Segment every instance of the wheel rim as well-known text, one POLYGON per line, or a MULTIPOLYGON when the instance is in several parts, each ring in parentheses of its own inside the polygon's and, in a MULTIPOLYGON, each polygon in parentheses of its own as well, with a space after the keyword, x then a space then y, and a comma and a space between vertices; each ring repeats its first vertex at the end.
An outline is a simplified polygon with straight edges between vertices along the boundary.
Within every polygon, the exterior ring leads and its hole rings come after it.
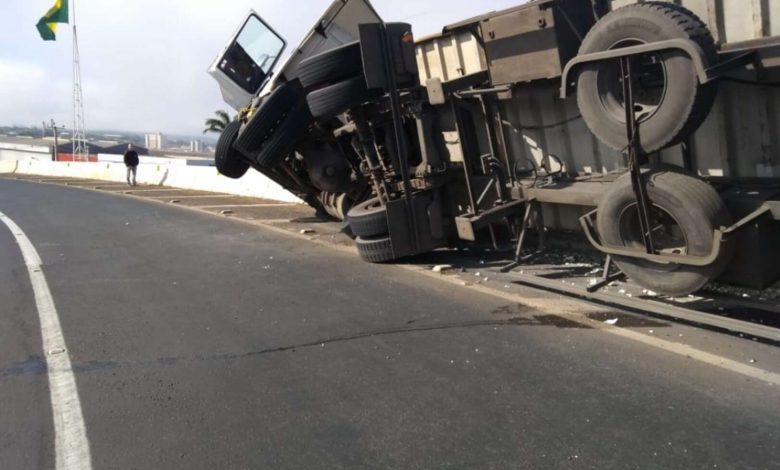
POLYGON ((372 212, 378 208, 383 206, 381 201, 377 199, 375 199, 360 205, 359 207, 360 211, 365 213, 368 212, 372 212))
MULTIPOLYGON (((631 59, 631 65, 633 73, 632 87, 634 92, 636 122, 642 123, 652 118, 662 106, 666 96, 667 88, 667 73, 661 54, 646 54, 631 59)), ((604 110, 616 121, 625 123, 625 100, 623 90, 623 83, 620 65, 618 59, 605 62, 599 66, 597 82, 599 99, 604 110)), ((610 50, 646 44, 646 42, 638 39, 624 39, 611 46, 610 50)))
MULTIPOLYGON (((649 216, 653 243, 655 250, 655 254, 676 255, 688 255, 688 239, 682 227, 675 217, 658 205, 651 205, 649 216)), ((637 204, 633 203, 625 208, 620 215, 619 222, 619 234, 624 246, 640 249, 644 249, 644 245, 637 204)), ((636 258, 636 262, 645 267, 660 271, 670 272, 678 269, 681 265, 673 263, 658 263, 636 258)))

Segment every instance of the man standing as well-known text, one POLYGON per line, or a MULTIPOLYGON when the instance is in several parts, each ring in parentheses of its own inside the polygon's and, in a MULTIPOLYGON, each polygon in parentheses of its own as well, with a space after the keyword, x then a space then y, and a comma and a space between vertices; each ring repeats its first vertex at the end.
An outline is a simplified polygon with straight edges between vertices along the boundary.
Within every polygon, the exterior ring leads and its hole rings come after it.
POLYGON ((124 162, 127 168, 127 180, 128 186, 136 186, 137 167, 139 164, 139 157, 137 152, 133 149, 133 145, 129 143, 127 150, 124 155, 124 162))

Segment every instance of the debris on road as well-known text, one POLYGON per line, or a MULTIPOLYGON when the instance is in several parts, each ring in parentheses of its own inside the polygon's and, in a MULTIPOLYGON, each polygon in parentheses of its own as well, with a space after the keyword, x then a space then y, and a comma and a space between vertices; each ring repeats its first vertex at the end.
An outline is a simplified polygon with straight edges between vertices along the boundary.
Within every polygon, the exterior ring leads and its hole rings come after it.
POLYGON ((437 265, 432 268, 432 271, 436 273, 445 273, 454 269, 453 265, 448 264, 444 264, 442 265, 437 265))
POLYGON ((299 232, 300 234, 305 235, 315 234, 316 232, 315 230, 311 229, 301 229, 299 232))
POLYGON ((609 319, 604 321, 605 324, 611 325, 615 325, 617 324, 619 319, 617 318, 613 318, 615 319, 609 319))

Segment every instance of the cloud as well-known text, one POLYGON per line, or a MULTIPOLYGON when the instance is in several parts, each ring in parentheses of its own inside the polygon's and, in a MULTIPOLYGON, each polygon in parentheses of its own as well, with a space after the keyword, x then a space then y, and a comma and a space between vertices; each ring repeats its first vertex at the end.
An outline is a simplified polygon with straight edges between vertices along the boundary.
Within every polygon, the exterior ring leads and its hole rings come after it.
POLYGON ((57 97, 70 97, 70 76, 51 79, 47 76, 46 68, 40 65, 16 61, 0 59, 0 90, 3 90, 0 102, 0 116, 6 124, 37 124, 45 120, 54 119, 59 123, 70 123, 72 119, 72 107, 69 100, 62 100, 57 97))

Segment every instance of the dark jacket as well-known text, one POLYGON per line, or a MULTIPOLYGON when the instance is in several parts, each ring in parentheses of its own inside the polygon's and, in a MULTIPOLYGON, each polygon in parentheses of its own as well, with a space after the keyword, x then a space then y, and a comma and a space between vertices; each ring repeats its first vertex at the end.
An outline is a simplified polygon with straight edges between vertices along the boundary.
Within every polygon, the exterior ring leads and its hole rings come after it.
POLYGON ((124 155, 124 162, 126 166, 130 167, 139 166, 139 158, 138 153, 134 150, 128 150, 124 155))

